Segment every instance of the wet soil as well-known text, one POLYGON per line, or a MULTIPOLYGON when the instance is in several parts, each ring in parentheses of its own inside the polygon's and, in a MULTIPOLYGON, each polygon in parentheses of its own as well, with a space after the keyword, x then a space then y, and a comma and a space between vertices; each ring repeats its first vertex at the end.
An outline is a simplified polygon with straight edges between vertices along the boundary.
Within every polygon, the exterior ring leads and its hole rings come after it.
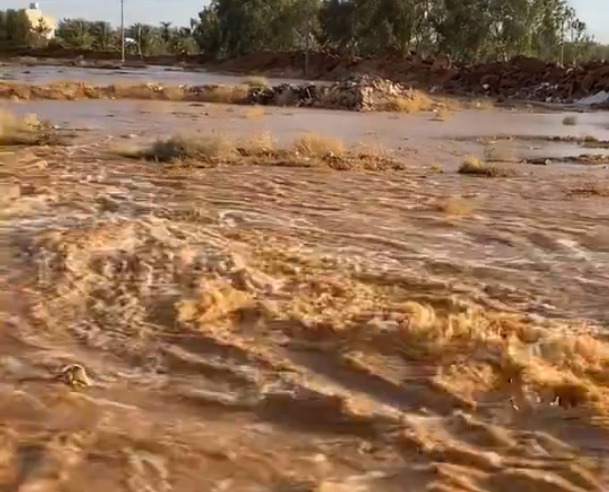
MULTIPOLYGON (((231 106, 87 101, 11 104, 13 111, 39 113, 76 132, 65 146, 1 147, 2 207, 0 214, 0 440, 0 489, 15 491, 246 491, 400 491, 603 491, 609 483, 609 344, 605 333, 609 279, 609 238, 605 168, 574 163, 540 166, 497 159, 517 173, 508 178, 483 178, 456 173, 465 154, 487 154, 489 143, 478 138, 504 134, 604 136, 602 116, 585 115, 578 126, 565 128, 559 115, 490 110, 457 112, 444 122, 426 115, 352 114, 327 111, 268 109, 261 115, 231 106), (159 136, 195 132, 239 137, 266 131, 284 146, 304 131, 390 153, 404 165, 379 171, 222 163, 207 169, 118 157, 115 145, 144 145, 159 136), (48 377, 70 362, 84 365, 94 385, 78 391, 48 377)), ((533 143, 524 139, 498 143, 519 156, 533 143)), ((555 142, 539 141, 551 156, 555 142)))

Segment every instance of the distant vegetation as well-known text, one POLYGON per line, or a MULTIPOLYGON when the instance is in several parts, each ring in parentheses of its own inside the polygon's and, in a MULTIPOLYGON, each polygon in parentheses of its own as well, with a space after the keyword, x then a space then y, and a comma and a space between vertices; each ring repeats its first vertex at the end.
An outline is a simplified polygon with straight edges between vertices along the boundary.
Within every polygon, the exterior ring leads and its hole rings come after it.
MULTIPOLYGON (((565 0, 382 0, 258 0, 250 2, 239 0, 212 0, 187 27, 179 27, 166 23, 156 26, 136 24, 127 27, 128 52, 133 55, 169 55, 201 53, 210 60, 231 58, 263 51, 327 50, 365 56, 390 54, 403 55, 413 50, 424 56, 445 53, 457 62, 471 62, 503 60, 522 55, 569 64, 596 59, 609 59, 609 46, 599 44, 588 34, 586 26, 565 0)), ((64 19, 58 23, 55 40, 48 41, 42 36, 47 30, 45 25, 30 26, 23 10, 0 11, 0 47, 40 47, 49 43, 75 49, 117 52, 120 48, 120 34, 116 28, 103 21, 92 22, 81 19, 64 19)))
MULTIPOLYGON (((106 21, 89 21, 82 19, 62 19, 57 26, 54 39, 47 40, 44 35, 49 29, 42 23, 31 27, 24 10, 10 10, 0 11, 0 48, 34 48, 54 45, 73 49, 112 52, 119 52, 121 45, 120 30, 106 21)), ((191 27, 177 27, 168 22, 157 26, 136 23, 125 28, 125 35, 128 40, 126 47, 129 54, 145 56, 154 55, 189 54, 199 53, 200 49, 193 34, 191 27)))

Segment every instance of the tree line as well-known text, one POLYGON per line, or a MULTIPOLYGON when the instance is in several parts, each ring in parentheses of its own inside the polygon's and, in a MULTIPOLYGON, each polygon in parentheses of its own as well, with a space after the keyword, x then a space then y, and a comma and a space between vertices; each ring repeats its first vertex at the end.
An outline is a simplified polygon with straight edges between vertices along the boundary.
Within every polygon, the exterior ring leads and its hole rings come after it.
MULTIPOLYGON (((63 19, 57 24, 53 38, 47 39, 46 35, 51 29, 41 21, 32 26, 24 10, 8 9, 0 12, 0 48, 13 48, 44 47, 50 45, 60 46, 69 49, 88 50, 102 52, 118 52, 121 48, 121 30, 105 21, 90 21, 83 19, 63 19)), ((145 56, 200 53, 200 48, 195 39, 192 28, 175 26, 168 22, 164 22, 157 26, 138 23, 125 27, 126 49, 128 54, 145 56)))
MULTIPOLYGON (((125 28, 128 53, 142 56, 199 53, 207 59, 226 59, 263 51, 327 50, 337 53, 366 56, 415 52, 423 56, 445 53, 458 62, 471 62, 505 60, 520 54, 568 64, 596 59, 609 59, 609 46, 599 44, 588 34, 586 26, 566 0, 213 0, 184 28, 165 22, 157 26, 138 23, 125 28)), ((42 22, 32 27, 23 10, 0 10, 0 46, 22 46, 37 47, 52 43, 68 48, 111 52, 120 50, 121 38, 119 30, 107 22, 78 19, 63 19, 56 27, 55 38, 49 41, 45 38, 48 28, 42 22)))
POLYGON ((302 49, 308 46, 318 49, 327 49, 366 56, 414 51, 424 56, 443 53, 460 62, 503 60, 522 55, 569 63, 591 59, 609 57, 609 48, 594 42, 586 26, 566 0, 249 0, 212 0, 193 23, 194 33, 201 50, 216 56, 228 58, 263 50, 273 51, 302 49))

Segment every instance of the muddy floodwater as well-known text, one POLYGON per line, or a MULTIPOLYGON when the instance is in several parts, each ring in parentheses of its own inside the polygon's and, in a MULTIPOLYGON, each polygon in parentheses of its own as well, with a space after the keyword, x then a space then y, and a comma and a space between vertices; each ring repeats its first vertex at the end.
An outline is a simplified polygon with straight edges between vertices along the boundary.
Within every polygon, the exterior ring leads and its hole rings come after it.
POLYGON ((0 214, 0 489, 10 491, 130 491, 134 492, 269 491, 603 492, 609 488, 609 186, 607 165, 581 163, 580 154, 606 155, 609 121, 607 113, 579 114, 576 125, 562 124, 566 113, 483 109, 456 110, 441 121, 429 113, 406 115, 158 102, 108 101, 62 102, 4 103, 11 111, 53 121, 71 136, 62 146, 0 146, 0 168, 4 189, 0 214), (317 161, 296 153, 277 162, 264 159, 219 162, 203 167, 189 161, 167 164, 137 159, 125 151, 177 133, 222 137, 222 142, 261 139, 285 149, 306 132, 332 141, 332 156, 317 161), (354 153, 382 154, 402 165, 372 170, 322 165, 343 159, 341 142, 354 153), (457 170, 469 154, 507 171, 493 176, 460 174, 457 170), (89 381, 75 386, 73 367, 85 369, 89 381), (526 160, 547 157, 563 159, 538 165, 526 160))
MULTIPOLYGON (((147 67, 134 69, 126 68, 120 69, 44 66, 5 65, 0 67, 0 80, 40 85, 63 80, 78 80, 93 85, 106 85, 118 83, 132 84, 152 82, 170 85, 199 85, 216 84, 235 85, 240 83, 245 77, 241 76, 224 75, 205 71, 184 70, 180 68, 147 67)), ((302 83, 302 80, 285 78, 275 79, 268 79, 270 84, 287 83, 302 83)))
POLYGON ((39 101, 12 103, 6 102, 0 106, 22 115, 33 113, 64 127, 103 133, 107 135, 154 138, 174 133, 211 133, 237 135, 268 132, 278 141, 286 142, 306 132, 314 132, 339 138, 351 144, 364 141, 381 143, 393 149, 416 153, 430 146, 439 159, 444 157, 442 150, 455 148, 475 150, 471 143, 483 141, 517 153, 522 156, 575 156, 582 153, 607 154, 608 145, 582 147, 581 142, 591 138, 602 141, 609 139, 609 116, 604 112, 591 112, 582 114, 559 112, 528 112, 497 108, 493 110, 466 109, 455 112, 446 121, 438 122, 431 114, 398 115, 390 113, 356 113, 345 111, 267 107, 258 111, 252 108, 219 104, 175 103, 160 101, 39 101), (566 126, 562 122, 566 115, 576 115, 578 126, 566 126), (550 142, 551 138, 573 140, 550 142))

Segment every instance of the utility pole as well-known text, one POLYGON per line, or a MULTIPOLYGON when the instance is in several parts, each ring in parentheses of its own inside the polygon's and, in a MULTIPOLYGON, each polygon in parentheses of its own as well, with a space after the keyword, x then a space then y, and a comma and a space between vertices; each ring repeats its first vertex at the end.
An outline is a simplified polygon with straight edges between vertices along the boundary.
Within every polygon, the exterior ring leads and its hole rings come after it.
POLYGON ((121 6, 121 59, 122 63, 125 63, 125 39, 124 18, 124 0, 120 0, 121 6))
POLYGON ((312 22, 313 8, 311 0, 309 0, 306 4, 307 9, 306 14, 307 19, 306 22, 306 29, 305 48, 304 71, 304 77, 307 78, 309 73, 310 44, 310 40, 312 27, 312 22))
POLYGON ((561 46, 560 59, 560 63, 564 68, 565 41, 565 19, 561 19, 561 46))
POLYGON ((305 49, 304 72, 304 78, 308 77, 309 69, 310 44, 310 21, 311 20, 307 19, 307 24, 305 44, 305 49))

